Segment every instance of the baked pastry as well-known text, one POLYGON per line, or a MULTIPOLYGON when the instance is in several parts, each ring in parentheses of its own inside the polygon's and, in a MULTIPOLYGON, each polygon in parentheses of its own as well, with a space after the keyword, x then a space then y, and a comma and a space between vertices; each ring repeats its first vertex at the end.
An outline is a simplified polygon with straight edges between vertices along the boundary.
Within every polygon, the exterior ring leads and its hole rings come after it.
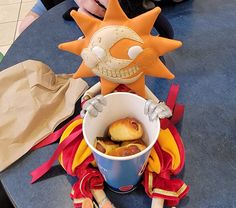
POLYGON ((109 127, 108 134, 111 136, 111 140, 116 141, 127 141, 140 139, 143 135, 143 129, 140 123, 136 119, 127 117, 116 121, 112 123, 109 127))
POLYGON ((142 139, 137 139, 139 140, 126 141, 121 143, 121 146, 126 146, 130 144, 140 144, 145 145, 145 144, 142 139))
POLYGON ((109 152, 108 151, 108 155, 112 156, 123 157, 132 155, 136 154, 140 152, 146 148, 146 146, 141 144, 129 144, 125 146, 124 146, 114 149, 109 152))
POLYGON ((95 142, 95 148, 99 151, 105 154, 106 154, 112 150, 119 147, 120 145, 115 143, 109 139, 99 139, 97 138, 95 142))
POLYGON ((140 152, 146 148, 145 144, 141 138, 143 135, 143 129, 141 125, 136 119, 127 117, 116 121, 112 123, 109 127, 108 132, 108 137, 97 137, 95 141, 95 148, 99 151, 105 154, 113 156, 122 157, 128 156, 136 154, 140 152))

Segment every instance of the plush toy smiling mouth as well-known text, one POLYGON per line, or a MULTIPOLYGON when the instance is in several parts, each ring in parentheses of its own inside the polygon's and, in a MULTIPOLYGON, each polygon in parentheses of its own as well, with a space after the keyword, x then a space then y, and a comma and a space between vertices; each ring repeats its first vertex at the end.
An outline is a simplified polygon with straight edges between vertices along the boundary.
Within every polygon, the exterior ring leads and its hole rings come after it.
POLYGON ((159 57, 183 45, 180 41, 172 40, 156 36, 152 36, 150 33, 154 23, 160 11, 158 7, 150 11, 132 19, 129 19, 122 10, 117 0, 110 0, 108 6, 104 19, 102 21, 86 14, 72 10, 71 14, 82 31, 85 37, 71 42, 64 43, 59 45, 59 48, 81 56, 83 61, 76 73, 74 74, 74 78, 81 78, 86 77, 99 76, 101 81, 101 92, 103 95, 114 91, 118 85, 123 84, 142 97, 146 97, 145 90, 145 75, 147 75, 162 78, 173 79, 174 76, 159 59, 159 57))

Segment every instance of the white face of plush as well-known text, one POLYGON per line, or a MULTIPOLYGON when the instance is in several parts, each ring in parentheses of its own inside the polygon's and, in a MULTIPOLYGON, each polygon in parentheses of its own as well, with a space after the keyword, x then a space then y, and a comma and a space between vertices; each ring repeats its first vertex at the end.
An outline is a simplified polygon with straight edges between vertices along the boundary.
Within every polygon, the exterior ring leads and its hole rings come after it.
POLYGON ((143 41, 138 34, 129 28, 124 26, 119 26, 115 25, 113 26, 108 26, 104 27, 99 30, 93 35, 87 48, 84 48, 81 55, 87 67, 91 68, 94 73, 98 76, 102 77, 108 80, 116 83, 127 84, 131 83, 135 81, 142 75, 142 71, 136 66, 129 68, 125 68, 142 52, 142 48, 139 46, 134 46, 129 49, 128 53, 129 59, 119 59, 112 56, 110 52, 111 47, 119 41, 123 39, 128 39, 143 43, 143 41))

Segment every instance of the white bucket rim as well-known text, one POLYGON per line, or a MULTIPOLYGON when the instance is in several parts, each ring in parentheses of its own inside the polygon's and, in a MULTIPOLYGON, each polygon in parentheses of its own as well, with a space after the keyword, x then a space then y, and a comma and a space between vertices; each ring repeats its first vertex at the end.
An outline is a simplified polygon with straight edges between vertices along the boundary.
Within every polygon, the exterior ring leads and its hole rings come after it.
MULTIPOLYGON (((85 132, 86 126, 86 122, 84 122, 88 116, 90 116, 87 112, 86 115, 85 115, 82 127, 83 129, 84 138, 88 146, 91 148, 92 152, 94 152, 100 156, 107 159, 118 161, 124 161, 131 160, 147 153, 148 152, 149 152, 156 142, 158 138, 160 130, 160 120, 158 119, 156 120, 157 124, 157 129, 155 129, 156 133, 156 137, 153 140, 145 149, 138 153, 133 155, 121 157, 107 155, 97 150, 88 140, 85 132)), ((146 102, 146 100, 144 98, 132 93, 124 92, 113 92, 115 93, 108 94, 103 97, 108 98, 113 96, 125 94, 131 96, 133 96, 137 98, 142 100, 142 101, 146 102)))

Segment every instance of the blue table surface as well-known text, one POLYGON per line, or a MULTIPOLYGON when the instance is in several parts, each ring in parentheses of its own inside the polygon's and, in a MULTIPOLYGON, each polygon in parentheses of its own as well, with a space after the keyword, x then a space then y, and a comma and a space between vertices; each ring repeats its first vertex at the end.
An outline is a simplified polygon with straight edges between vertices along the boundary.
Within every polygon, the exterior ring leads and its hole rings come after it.
MULTIPOLYGON (((167 65, 176 76, 174 80, 170 81, 153 78, 147 78, 147 84, 159 98, 165 99, 171 83, 180 83, 181 89, 178 101, 185 104, 186 110, 181 126, 181 134, 185 145, 186 155, 185 167, 180 175, 191 188, 189 195, 182 201, 178 207, 198 208, 231 208, 236 207, 236 101, 236 14, 236 0, 199 0, 191 1, 171 7, 164 8, 163 11, 173 26, 176 39, 183 41, 183 47, 165 56, 167 65)), ((80 57, 58 50, 56 46, 60 43, 73 40, 82 35, 75 22, 65 22, 62 18, 62 14, 73 5, 72 1, 66 1, 51 10, 40 18, 18 38, 9 50, 0 66, 3 69, 27 59, 33 59, 42 61, 50 66, 57 73, 73 73, 77 68, 81 61, 80 57)), ((69 194, 71 187, 71 178, 67 176, 60 166, 55 165, 50 172, 37 183, 31 186, 29 173, 50 157, 54 151, 57 145, 55 144, 27 154, 1 174, 1 180, 9 196, 16 207, 23 208, 50 208, 54 207, 67 208, 73 206, 69 194)), ((151 201, 145 194, 143 189, 140 185, 137 190, 127 195, 119 195, 106 190, 107 194, 118 208, 137 208, 150 207, 151 201)), ((95 83, 97 79, 87 79, 90 85, 95 83)))

